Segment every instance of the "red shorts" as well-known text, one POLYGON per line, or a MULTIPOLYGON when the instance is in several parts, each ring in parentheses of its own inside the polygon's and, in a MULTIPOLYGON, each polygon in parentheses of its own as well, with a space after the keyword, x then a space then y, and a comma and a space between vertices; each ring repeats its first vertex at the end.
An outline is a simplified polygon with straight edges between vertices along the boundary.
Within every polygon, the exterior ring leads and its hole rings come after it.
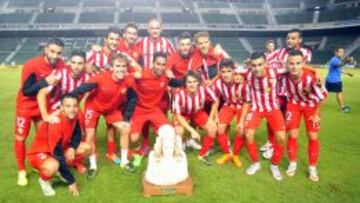
POLYGON ((96 128, 100 117, 102 114, 104 117, 106 122, 110 124, 122 121, 123 119, 121 111, 119 109, 115 109, 110 111, 106 113, 101 113, 96 111, 91 108, 86 107, 85 110, 85 128, 96 128))
POLYGON ((222 107, 219 113, 219 122, 222 124, 230 125, 230 124, 233 119, 235 115, 238 123, 241 116, 242 110, 242 108, 238 108, 229 106, 222 106, 222 107))
POLYGON ((15 117, 15 123, 14 128, 15 134, 16 134, 24 138, 26 138, 29 134, 31 123, 32 121, 35 122, 41 121, 42 119, 40 114, 34 114, 30 112, 22 111, 17 111, 15 117))
POLYGON ((286 127, 287 131, 289 130, 298 129, 300 126, 302 116, 304 116, 305 123, 307 131, 307 132, 311 132, 315 133, 319 132, 320 126, 321 125, 314 125, 312 121, 308 119, 315 114, 318 107, 301 106, 298 104, 294 104, 289 102, 287 105, 286 118, 286 127))
POLYGON ((251 111, 247 114, 245 126, 246 129, 254 129, 254 130, 258 128, 263 118, 266 118, 270 128, 275 132, 281 131, 285 131, 285 123, 284 118, 280 110, 276 109, 268 112, 265 112, 251 111))
POLYGON ((160 110, 160 108, 149 111, 150 110, 144 110, 140 108, 136 108, 132 116, 131 123, 131 133, 141 133, 142 130, 145 123, 150 122, 154 127, 156 131, 157 131, 159 127, 165 124, 169 123, 167 118, 164 113, 160 110))
POLYGON ((159 106, 162 111, 165 112, 169 110, 170 106, 170 95, 168 93, 164 93, 164 94, 161 101, 160 102, 159 106))
POLYGON ((47 159, 53 157, 48 153, 35 153, 37 154, 33 154, 27 155, 28 157, 29 162, 32 167, 37 170, 41 170, 40 169, 42 165, 45 161, 47 159))
MULTIPOLYGON (((206 124, 208 120, 208 114, 204 111, 199 111, 195 113, 190 115, 182 115, 186 120, 192 122, 197 126, 201 127, 205 127, 206 124)), ((174 125, 180 125, 180 124, 176 119, 174 121, 174 125)))

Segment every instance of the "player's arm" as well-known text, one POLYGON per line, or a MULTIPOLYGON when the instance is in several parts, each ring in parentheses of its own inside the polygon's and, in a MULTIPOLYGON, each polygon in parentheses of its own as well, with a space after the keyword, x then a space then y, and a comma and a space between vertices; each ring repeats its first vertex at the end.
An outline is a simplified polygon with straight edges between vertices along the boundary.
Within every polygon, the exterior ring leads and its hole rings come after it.
POLYGON ((169 81, 168 85, 171 87, 176 88, 184 86, 185 83, 184 80, 180 79, 171 78, 169 81))
POLYGON ((318 85, 322 85, 323 83, 323 79, 321 75, 319 70, 310 66, 304 66, 304 70, 305 69, 309 70, 315 74, 315 77, 318 85))
POLYGON ((180 124, 182 126, 187 130, 190 132, 192 138, 198 140, 200 140, 200 136, 199 134, 187 121, 180 113, 176 113, 175 116, 175 118, 180 124))
MULTIPOLYGON (((46 78, 43 79, 38 82, 36 82, 36 77, 35 73, 31 73, 25 80, 24 85, 23 83, 22 91, 25 96, 35 96, 39 91, 41 89, 49 85, 48 80, 47 82, 46 78)), ((51 80, 50 83, 56 83, 51 80)), ((53 76, 51 75, 50 75, 51 77, 53 76)))
POLYGON ((127 93, 127 100, 125 106, 124 112, 123 113, 124 121, 129 122, 131 119, 133 113, 137 104, 138 99, 137 94, 133 88, 128 88, 127 93))
POLYGON ((51 93, 51 91, 53 88, 53 86, 49 86, 41 89, 37 95, 37 100, 39 108, 42 118, 45 122, 54 123, 55 123, 59 122, 59 118, 57 116, 58 112, 57 111, 50 115, 48 114, 47 105, 47 95, 51 93))
POLYGON ((86 82, 82 84, 76 89, 69 93, 77 96, 78 96, 86 93, 91 91, 96 88, 97 88, 98 84, 95 82, 86 82))
POLYGON ((209 120, 215 121, 216 119, 218 109, 220 102, 218 98, 214 101, 213 102, 211 108, 211 110, 209 116, 209 120))
POLYGON ((245 102, 242 107, 241 117, 239 119, 237 126, 238 130, 243 134, 244 134, 245 126, 245 122, 246 116, 249 110, 250 104, 249 102, 245 102))

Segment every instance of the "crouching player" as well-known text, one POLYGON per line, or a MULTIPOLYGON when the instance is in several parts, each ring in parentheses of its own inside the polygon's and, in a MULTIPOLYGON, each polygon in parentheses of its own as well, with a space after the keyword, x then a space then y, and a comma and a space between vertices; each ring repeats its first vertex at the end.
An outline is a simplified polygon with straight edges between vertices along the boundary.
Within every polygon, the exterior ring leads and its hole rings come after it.
POLYGON ((132 88, 134 85, 134 80, 132 76, 128 75, 127 68, 128 70, 128 62, 127 57, 121 54, 119 54, 112 57, 111 64, 111 71, 107 72, 103 72, 93 77, 72 92, 74 95, 82 94, 89 91, 90 93, 85 102, 85 127, 86 141, 92 148, 91 154, 89 157, 89 162, 88 179, 92 179, 95 177, 97 169, 95 142, 95 134, 99 119, 102 114, 105 118, 106 122, 115 127, 121 134, 120 140, 121 152, 121 162, 120 166, 128 171, 133 171, 133 168, 127 158, 128 150, 128 138, 130 130, 130 126, 129 121, 136 104, 137 100, 136 94, 132 88), (126 100, 125 113, 122 114, 120 106, 124 105, 126 100))
POLYGON ((213 87, 217 96, 223 100, 224 104, 221 108, 218 117, 219 120, 217 136, 218 141, 224 153, 224 155, 219 159, 217 161, 218 164, 223 164, 232 159, 235 165, 239 168, 242 164, 238 155, 241 149, 245 142, 245 138, 243 133, 244 129, 244 122, 246 113, 249 107, 250 98, 250 94, 249 87, 240 74, 241 73, 235 73, 235 65, 232 59, 223 59, 220 63, 220 78, 216 80, 213 87), (234 147, 233 154, 231 154, 229 144, 229 128, 232 121, 236 115, 237 121, 236 134, 234 138, 234 147))
POLYGON ((304 117, 307 132, 308 140, 309 172, 309 179, 316 182, 320 180, 316 168, 319 152, 319 142, 318 135, 320 127, 320 114, 319 112, 321 104, 327 96, 327 92, 324 87, 317 84, 315 74, 304 67, 304 57, 301 51, 290 51, 287 61, 287 67, 289 72, 282 79, 282 87, 286 89, 287 98, 286 125, 289 136, 288 141, 288 152, 290 163, 286 173, 289 176, 294 176, 297 168, 296 157, 298 149, 297 140, 299 134, 301 118, 304 117))
POLYGON ((186 87, 177 91, 174 97, 174 123, 177 135, 184 135, 184 128, 190 132, 192 139, 200 140, 200 136, 196 129, 189 124, 188 121, 192 122, 197 126, 205 130, 206 131, 206 135, 203 139, 202 147, 199 153, 199 160, 203 162, 207 165, 211 165, 211 164, 206 155, 208 151, 213 144, 216 133, 216 128, 215 119, 219 102, 219 101, 214 92, 211 88, 201 85, 201 76, 199 72, 189 71, 185 77, 185 83, 186 87), (211 101, 212 105, 210 114, 208 115, 204 109, 205 101, 211 101))
POLYGON ((70 193, 74 196, 79 196, 79 193, 77 185, 73 176, 68 167, 79 157, 83 157, 88 155, 90 151, 90 147, 88 144, 81 142, 81 130, 77 118, 79 110, 78 98, 76 96, 69 94, 64 94, 61 100, 61 112, 59 116, 59 123, 48 123, 46 122, 42 123, 27 155, 31 165, 34 169, 38 170, 40 175, 39 182, 44 195, 47 196, 52 196, 56 194, 52 187, 50 180, 58 172, 68 185, 70 193))
POLYGON ((261 169, 258 152, 254 138, 256 130, 260 124, 262 119, 265 118, 275 133, 274 154, 271 161, 272 162, 271 167, 272 176, 279 181, 283 178, 278 166, 282 158, 286 138, 285 131, 285 122, 279 107, 276 88, 278 82, 277 78, 284 73, 277 69, 270 69, 267 65, 266 59, 264 53, 258 52, 251 53, 250 60, 251 70, 246 78, 250 88, 252 107, 246 116, 245 129, 245 134, 247 142, 247 148, 250 158, 253 163, 246 171, 247 175, 252 175, 261 169))

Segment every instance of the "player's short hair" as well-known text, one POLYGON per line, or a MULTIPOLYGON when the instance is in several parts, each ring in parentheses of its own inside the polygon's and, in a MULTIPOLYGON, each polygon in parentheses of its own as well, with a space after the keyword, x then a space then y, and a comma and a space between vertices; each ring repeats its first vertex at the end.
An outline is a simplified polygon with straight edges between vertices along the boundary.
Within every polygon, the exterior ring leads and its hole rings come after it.
POLYGON ((74 94, 68 93, 66 93, 62 95, 60 101, 62 106, 64 102, 64 100, 69 98, 74 99, 78 102, 79 102, 79 98, 74 94))
POLYGON ((202 31, 195 33, 194 37, 194 41, 197 42, 197 40, 201 37, 211 38, 210 37, 210 36, 208 32, 206 31, 202 31))
POLYGON ((131 22, 127 24, 126 24, 123 30, 125 33, 128 28, 133 28, 137 30, 139 30, 138 26, 135 24, 137 23, 131 22))
POLYGON ((190 39, 191 41, 192 37, 189 32, 183 32, 179 35, 178 39, 179 41, 183 39, 190 39))
POLYGON ((84 51, 80 50, 73 50, 70 55, 70 59, 71 58, 75 56, 79 56, 83 58, 85 61, 86 59, 86 53, 84 51))
POLYGON ((116 54, 112 54, 111 57, 111 65, 113 65, 116 60, 121 60, 126 62, 127 65, 129 61, 128 60, 127 56, 121 53, 114 53, 116 54))
POLYGON ((302 31, 299 29, 291 29, 288 33, 288 34, 291 33, 298 33, 300 38, 302 38, 302 31))
POLYGON ((346 49, 342 46, 337 45, 334 50, 336 52, 337 52, 341 49, 346 49))
POLYGON ((273 43, 274 45, 275 43, 275 41, 271 39, 266 41, 266 46, 269 44, 273 43))
POLYGON ((59 38, 55 37, 56 38, 51 38, 47 41, 46 46, 48 46, 54 44, 58 46, 63 47, 65 46, 64 42, 59 38))
POLYGON ((256 51, 252 53, 251 54, 249 58, 251 60, 259 59, 260 58, 264 58, 266 61, 266 57, 264 53, 265 52, 258 51, 256 51))
POLYGON ((161 25, 161 20, 155 17, 153 18, 151 18, 148 22, 150 25, 150 22, 155 21, 159 22, 161 25))
POLYGON ((112 33, 114 33, 120 35, 121 31, 119 28, 115 27, 109 27, 106 32, 105 38, 106 38, 112 33))
POLYGON ((167 59, 167 54, 164 52, 155 52, 153 56, 153 62, 155 62, 157 58, 160 58, 158 57, 163 58, 167 59))
POLYGON ((223 68, 228 68, 235 69, 235 64, 233 60, 229 58, 224 58, 226 59, 221 60, 219 65, 221 70, 223 68))
POLYGON ((292 49, 294 50, 290 50, 288 53, 289 58, 291 56, 299 56, 303 57, 304 56, 302 52, 300 50, 296 50, 292 49))
POLYGON ((196 79, 200 84, 202 81, 201 75, 199 71, 191 70, 189 70, 185 76, 183 78, 184 83, 185 83, 188 77, 192 77, 196 79))

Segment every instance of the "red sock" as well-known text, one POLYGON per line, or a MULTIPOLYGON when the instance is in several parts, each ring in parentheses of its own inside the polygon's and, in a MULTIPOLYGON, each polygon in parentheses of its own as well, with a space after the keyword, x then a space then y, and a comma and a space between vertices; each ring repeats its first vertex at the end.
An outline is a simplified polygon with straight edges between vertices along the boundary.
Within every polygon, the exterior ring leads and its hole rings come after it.
POLYGON ((78 165, 81 164, 82 166, 83 162, 83 161, 85 157, 81 155, 76 155, 74 161, 73 160, 74 165, 78 165))
POLYGON ((268 122, 267 124, 268 136, 268 141, 269 139, 270 143, 274 145, 275 141, 275 137, 274 132, 270 127, 268 122))
POLYGON ((229 136, 225 133, 223 134, 218 134, 217 138, 220 146, 224 153, 227 154, 230 152, 229 149, 228 142, 229 144, 229 136))
POLYGON ((250 158, 254 164, 255 161, 256 162, 260 161, 259 160, 259 157, 256 144, 255 142, 251 142, 253 143, 248 143, 247 146, 247 150, 249 154, 250 158))
POLYGON ((240 152, 245 142, 245 137, 240 135, 235 135, 234 142, 234 155, 238 155, 240 152))
POLYGON ((320 148, 319 144, 319 140, 309 140, 308 144, 308 148, 309 164, 311 166, 315 166, 317 163, 318 158, 319 154, 319 148, 320 148))
POLYGON ((14 145, 14 149, 17 163, 19 172, 21 170, 25 170, 25 162, 26 148, 25 141, 21 141, 15 140, 14 145))
POLYGON ((203 139, 202 147, 199 153, 200 156, 205 156, 205 155, 213 145, 214 141, 214 138, 211 137, 207 135, 207 137, 206 135, 203 139))
POLYGON ((47 181, 51 179, 53 177, 50 177, 46 175, 41 171, 40 172, 40 178, 45 181, 47 181))
POLYGON ((149 145, 149 138, 150 124, 147 122, 144 126, 142 130, 143 141, 142 139, 143 148, 144 147, 150 146, 149 145))
POLYGON ((282 158, 284 150, 284 146, 282 146, 276 143, 273 147, 274 147, 274 153, 272 159, 272 164, 274 165, 278 165, 280 162, 282 158))
POLYGON ((116 148, 115 142, 111 141, 107 141, 107 153, 110 155, 115 154, 116 148))
POLYGON ((289 161, 296 161, 297 151, 298 151, 297 138, 295 138, 289 137, 287 146, 289 161))

